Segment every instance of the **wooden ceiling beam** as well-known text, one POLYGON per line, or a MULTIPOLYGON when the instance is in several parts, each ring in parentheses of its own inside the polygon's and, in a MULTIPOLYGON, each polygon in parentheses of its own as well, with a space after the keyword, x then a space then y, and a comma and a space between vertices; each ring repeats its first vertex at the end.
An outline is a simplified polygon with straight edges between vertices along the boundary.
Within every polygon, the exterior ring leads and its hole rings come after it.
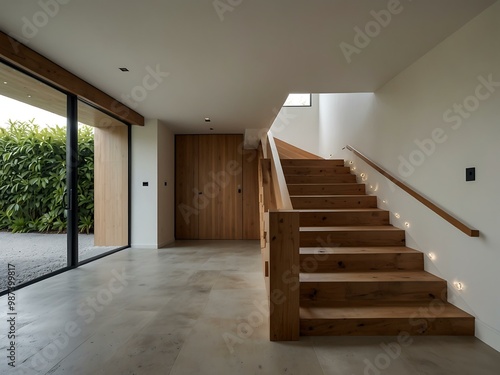
POLYGON ((100 109, 113 115, 124 122, 134 125, 144 126, 144 117, 130 108, 97 88, 65 69, 6 34, 0 31, 0 57, 11 64, 37 77, 50 83, 56 87, 66 92, 70 93, 100 109))

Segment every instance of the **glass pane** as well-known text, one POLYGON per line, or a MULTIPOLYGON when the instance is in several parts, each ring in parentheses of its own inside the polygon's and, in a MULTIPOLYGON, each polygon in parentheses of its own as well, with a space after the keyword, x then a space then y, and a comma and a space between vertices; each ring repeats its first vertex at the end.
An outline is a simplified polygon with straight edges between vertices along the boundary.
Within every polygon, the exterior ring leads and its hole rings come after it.
POLYGON ((306 93, 304 94, 289 94, 289 95, 283 106, 285 107, 288 106, 311 106, 311 95, 310 93, 306 93))
POLYGON ((111 117, 83 102, 79 102, 78 107, 79 129, 79 164, 78 181, 79 233, 78 237, 79 251, 79 261, 85 260, 128 245, 128 127, 123 123, 111 117))
POLYGON ((7 283, 7 269, 9 264, 15 267, 16 285, 35 279, 67 266, 67 255, 66 214, 64 201, 66 182, 66 113, 67 99, 66 95, 18 71, 0 63, 0 241, 1 245, 0 258, 0 290, 5 290, 7 283))

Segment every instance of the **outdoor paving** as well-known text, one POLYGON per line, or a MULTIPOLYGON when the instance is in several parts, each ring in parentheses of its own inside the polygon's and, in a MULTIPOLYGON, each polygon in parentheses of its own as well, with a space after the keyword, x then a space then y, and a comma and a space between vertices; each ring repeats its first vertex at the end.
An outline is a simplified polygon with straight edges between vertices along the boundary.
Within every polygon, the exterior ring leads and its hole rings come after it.
MULTIPOLYGON (((7 289, 7 274, 8 264, 14 265, 16 269, 16 285, 20 284, 33 279, 55 271, 66 266, 67 258, 67 234, 21 233, 0 232, 0 291, 7 289)), ((81 234, 78 238, 79 248, 79 259, 83 260, 113 249, 115 247, 94 247, 94 235, 81 234)))

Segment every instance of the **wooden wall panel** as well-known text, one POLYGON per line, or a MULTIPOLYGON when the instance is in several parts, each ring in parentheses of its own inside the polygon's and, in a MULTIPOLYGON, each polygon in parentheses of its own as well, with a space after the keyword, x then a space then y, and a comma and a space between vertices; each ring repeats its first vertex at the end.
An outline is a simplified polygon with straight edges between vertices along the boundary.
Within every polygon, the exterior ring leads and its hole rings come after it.
POLYGON ((176 239, 199 239, 199 206, 197 205, 198 199, 198 166, 199 138, 195 135, 177 135, 175 139, 175 179, 176 183, 175 196, 175 235, 176 239))
POLYGON ((94 203, 95 207, 94 218, 95 222, 94 235, 94 242, 96 246, 128 246, 128 128, 124 126, 108 128, 94 128, 94 203))
POLYGON ((259 200, 259 182, 258 169, 259 159, 257 150, 243 150, 242 160, 243 170, 243 206, 242 210, 243 220, 243 239, 259 239, 260 235, 259 200))
POLYGON ((199 200, 199 239, 242 239, 242 155, 238 151, 239 146, 243 143, 243 135, 199 135, 199 173, 198 177, 200 193, 199 200))
POLYGON ((259 223, 258 159, 256 150, 242 150, 243 140, 243 135, 176 135, 176 239, 259 239, 259 223))

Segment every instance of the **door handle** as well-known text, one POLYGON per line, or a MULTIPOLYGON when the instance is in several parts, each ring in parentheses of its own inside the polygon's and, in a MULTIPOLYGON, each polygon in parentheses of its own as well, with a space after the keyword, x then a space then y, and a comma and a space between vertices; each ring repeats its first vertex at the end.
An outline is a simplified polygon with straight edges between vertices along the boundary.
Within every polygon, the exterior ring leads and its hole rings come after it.
POLYGON ((69 193, 66 189, 65 192, 63 194, 63 199, 64 209, 67 210, 71 210, 72 208, 72 190, 74 189, 69 189, 69 193))

